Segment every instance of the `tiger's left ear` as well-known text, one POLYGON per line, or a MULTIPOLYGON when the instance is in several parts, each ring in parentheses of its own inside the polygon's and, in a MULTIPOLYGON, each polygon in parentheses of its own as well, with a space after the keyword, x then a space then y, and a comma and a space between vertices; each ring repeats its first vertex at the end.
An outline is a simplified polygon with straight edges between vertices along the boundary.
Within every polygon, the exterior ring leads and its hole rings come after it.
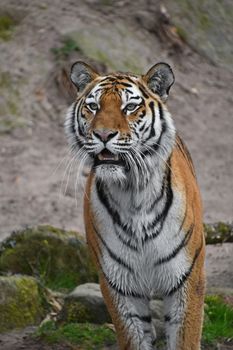
POLYGON ((175 78, 173 72, 171 68, 168 64, 162 62, 156 64, 152 67, 150 69, 143 77, 143 79, 151 90, 156 94, 158 94, 163 102, 165 102, 168 96, 169 91, 175 80, 175 78))

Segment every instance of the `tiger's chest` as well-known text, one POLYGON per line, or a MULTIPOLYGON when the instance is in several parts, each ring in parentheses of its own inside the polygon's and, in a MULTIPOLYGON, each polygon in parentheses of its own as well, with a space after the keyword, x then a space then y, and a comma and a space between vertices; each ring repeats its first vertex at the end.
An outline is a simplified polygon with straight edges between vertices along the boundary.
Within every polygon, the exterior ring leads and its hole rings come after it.
POLYGON ((109 194, 105 193, 101 195, 98 191, 92 190, 90 204, 93 213, 95 236, 101 251, 101 257, 100 262, 102 270, 110 282, 115 285, 121 290, 126 291, 130 294, 142 294, 150 297, 155 294, 162 296, 167 294, 172 287, 176 285, 189 264, 189 260, 185 248, 182 244, 184 237, 184 233, 182 230, 182 221, 184 216, 182 199, 179 193, 174 193, 169 208, 166 197, 150 210, 142 205, 132 207, 126 197, 119 203, 113 193, 109 194))

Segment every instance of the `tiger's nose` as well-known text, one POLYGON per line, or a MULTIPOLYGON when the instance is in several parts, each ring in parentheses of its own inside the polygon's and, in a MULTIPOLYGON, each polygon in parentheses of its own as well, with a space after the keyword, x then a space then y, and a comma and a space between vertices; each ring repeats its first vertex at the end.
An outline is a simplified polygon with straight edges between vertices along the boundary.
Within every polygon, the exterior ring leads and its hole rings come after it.
POLYGON ((116 136, 118 132, 117 131, 115 132, 112 131, 107 129, 98 129, 94 131, 93 130, 93 134, 99 139, 103 142, 105 143, 107 142, 115 136, 116 136))

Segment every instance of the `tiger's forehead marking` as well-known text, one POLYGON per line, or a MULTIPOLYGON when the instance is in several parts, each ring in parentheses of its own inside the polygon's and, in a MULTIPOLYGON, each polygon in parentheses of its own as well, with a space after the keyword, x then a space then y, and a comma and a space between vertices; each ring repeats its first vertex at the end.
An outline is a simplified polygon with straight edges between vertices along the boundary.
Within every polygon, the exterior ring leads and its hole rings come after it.
POLYGON ((121 76, 104 76, 89 93, 86 99, 86 103, 94 102, 99 103, 102 97, 106 94, 113 93, 119 95, 122 101, 123 106, 127 102, 135 98, 137 99, 142 98, 142 93, 137 85, 138 77, 134 76, 125 76, 119 75, 121 76))

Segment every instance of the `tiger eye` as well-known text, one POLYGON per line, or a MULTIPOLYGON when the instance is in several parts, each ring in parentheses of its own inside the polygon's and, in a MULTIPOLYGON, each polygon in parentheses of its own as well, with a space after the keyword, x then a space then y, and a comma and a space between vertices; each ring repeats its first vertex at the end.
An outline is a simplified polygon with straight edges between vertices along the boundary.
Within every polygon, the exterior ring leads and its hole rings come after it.
POLYGON ((98 105, 95 103, 91 103, 87 105, 89 109, 93 110, 94 111, 98 110, 98 105))
POLYGON ((135 108, 136 110, 137 104, 131 103, 125 106, 125 110, 129 111, 133 111, 135 108))

